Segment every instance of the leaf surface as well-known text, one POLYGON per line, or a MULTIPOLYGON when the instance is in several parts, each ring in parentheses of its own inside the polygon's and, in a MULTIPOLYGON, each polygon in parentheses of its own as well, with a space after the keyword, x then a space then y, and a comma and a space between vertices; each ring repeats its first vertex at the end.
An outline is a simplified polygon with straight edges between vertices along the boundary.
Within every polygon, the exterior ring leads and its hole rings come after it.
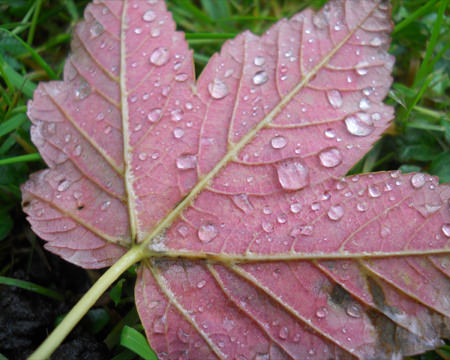
POLYGON ((67 260, 90 269, 112 265, 129 247, 145 244, 149 254, 141 266, 136 287, 136 303, 150 343, 161 359, 374 359, 397 358, 435 348, 447 334, 450 310, 449 251, 450 224, 448 184, 439 186, 436 178, 423 174, 380 173, 341 178, 380 136, 393 118, 393 109, 381 103, 390 88, 393 59, 387 52, 391 27, 388 4, 377 1, 331 1, 317 13, 307 10, 287 20, 281 20, 260 37, 246 32, 225 43, 195 82, 192 54, 161 0, 137 1, 97 1, 87 7, 84 21, 77 26, 63 81, 40 84, 29 107, 33 140, 50 168, 34 175, 23 187, 24 207, 35 232, 47 241, 46 248, 67 260))

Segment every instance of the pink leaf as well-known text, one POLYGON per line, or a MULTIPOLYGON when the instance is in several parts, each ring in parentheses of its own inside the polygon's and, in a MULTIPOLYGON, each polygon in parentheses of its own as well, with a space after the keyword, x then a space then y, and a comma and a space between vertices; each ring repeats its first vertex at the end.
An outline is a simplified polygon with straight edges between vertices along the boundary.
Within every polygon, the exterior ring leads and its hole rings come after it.
POLYGON ((24 207, 35 232, 48 242, 46 248, 68 260, 87 268, 108 267, 132 246, 146 246, 149 258, 141 266, 136 287, 136 303, 149 340, 161 359, 371 359, 398 358, 437 347, 449 332, 450 297, 449 264, 450 217, 449 208, 450 188, 425 174, 380 173, 341 178, 381 135, 393 118, 393 109, 381 103, 390 88, 393 57, 387 53, 390 32, 389 5, 375 0, 353 1, 333 0, 317 13, 308 10, 276 24, 261 37, 246 32, 225 43, 220 53, 213 57, 195 84, 192 55, 162 1, 100 1, 86 7, 85 20, 77 27, 63 82, 41 83, 29 108, 33 140, 50 168, 34 175, 23 187, 24 207))

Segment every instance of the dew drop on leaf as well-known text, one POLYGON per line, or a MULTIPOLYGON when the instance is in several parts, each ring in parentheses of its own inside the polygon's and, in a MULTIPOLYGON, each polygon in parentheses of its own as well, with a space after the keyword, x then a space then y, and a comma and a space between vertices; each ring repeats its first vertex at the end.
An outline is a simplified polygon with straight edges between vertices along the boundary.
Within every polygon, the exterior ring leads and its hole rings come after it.
POLYGON ((326 138, 332 139, 336 137, 336 134, 334 130, 330 128, 330 129, 325 130, 324 134, 326 138))
POLYGON ((316 313, 316 317, 320 319, 321 319, 325 318, 328 314, 328 311, 326 307, 319 307, 321 308, 317 309, 316 313))
POLYGON ((189 334, 185 332, 182 328, 178 328, 177 335, 178 339, 183 343, 187 344, 189 341, 189 334))
POLYGON ((77 157, 81 155, 82 150, 82 146, 80 144, 76 145, 76 146, 73 153, 75 157, 76 155, 77 157))
POLYGON ((162 66, 166 64, 169 61, 170 57, 170 53, 168 49, 164 47, 159 47, 153 51, 150 57, 150 61, 153 65, 158 66, 162 66))
POLYGON ((356 207, 359 212, 364 212, 368 210, 368 206, 367 202, 362 202, 358 203, 356 207))
POLYGON ((266 72, 263 70, 261 71, 259 71, 254 75, 252 80, 254 85, 261 85, 265 84, 268 80, 268 76, 266 72))
POLYGON ((183 170, 193 169, 196 167, 197 163, 197 157, 194 155, 188 154, 184 154, 179 157, 178 158, 176 162, 177 168, 183 170))
POLYGON ((383 238, 385 238, 391 234, 391 232, 390 228, 384 225, 382 225, 380 231, 380 236, 383 238))
POLYGON ((381 196, 381 192, 378 186, 376 185, 369 185, 368 190, 368 192, 369 196, 373 198, 377 198, 381 196))
POLYGON ((159 108, 155 108, 148 113, 147 118, 150 122, 155 123, 159 121, 162 110, 159 108))
POLYGON ((206 280, 202 280, 197 283, 197 288, 199 289, 203 288, 206 284, 206 280))
POLYGON ((343 103, 343 99, 341 93, 337 90, 331 90, 327 92, 327 97, 329 102, 332 107, 336 109, 342 107, 343 103))
POLYGON ((346 312, 348 316, 355 318, 359 318, 361 317, 361 313, 362 311, 360 305, 355 303, 351 303, 347 305, 346 312))
POLYGON ((282 136, 276 136, 271 139, 271 144, 272 148, 276 149, 280 149, 284 148, 287 144, 287 139, 282 136))
POLYGON ((66 180, 63 180, 59 182, 57 189, 59 192, 63 192, 67 190, 70 186, 71 185, 70 181, 66 180))
POLYGON ((265 231, 263 232, 269 233, 273 232, 274 229, 273 224, 267 221, 263 221, 261 225, 263 230, 265 231))
POLYGON ((290 159, 278 164, 277 169, 277 173, 279 182, 282 187, 286 190, 299 190, 303 188, 309 184, 309 169, 298 160, 294 160, 290 159))
POLYGON ((320 152, 319 157, 321 165, 327 168, 332 168, 337 166, 341 164, 343 159, 341 152, 336 148, 330 148, 324 150, 320 152))
POLYGON ((370 106, 370 102, 367 98, 363 98, 360 100, 359 107, 360 109, 364 111, 366 111, 370 109, 371 105, 370 106))
POLYGON ((299 213, 301 211, 302 205, 299 203, 292 203, 290 206, 290 211, 295 214, 299 213))
POLYGON ((90 33, 92 38, 94 38, 99 36, 104 33, 104 28, 102 24, 96 21, 91 25, 90 29, 90 33))
POLYGON ((156 14, 153 10, 149 10, 145 12, 142 17, 143 21, 147 22, 151 22, 155 20, 156 18, 156 14))
POLYGON ((184 131, 184 130, 180 128, 176 128, 175 130, 174 128, 173 134, 176 139, 179 139, 183 137, 185 132, 184 131))
POLYGON ((229 91, 228 86, 222 81, 218 79, 214 79, 213 81, 209 83, 208 88, 210 94, 212 98, 217 99, 221 99, 228 95, 229 91))
POLYGON ((279 333, 279 337, 284 340, 285 339, 287 339, 289 332, 287 327, 281 327, 279 333))
POLYGON ((426 182, 426 178, 425 174, 421 173, 417 173, 411 177, 411 184, 414 188, 418 189, 424 186, 426 182))
POLYGON ((257 66, 261 66, 265 64, 265 58, 261 56, 256 56, 254 60, 254 64, 257 66))
POLYGON ((450 239, 450 223, 446 223, 448 224, 444 224, 441 229, 443 234, 447 237, 449 237, 450 239))
POLYGON ((201 242, 206 243, 212 242, 211 241, 215 238, 216 238, 218 234, 218 230, 216 226, 212 224, 205 224, 201 225, 198 231, 198 236, 201 242))
POLYGON ((248 214, 252 212, 253 211, 253 207, 251 203, 248 198, 248 194, 237 194, 239 195, 234 195, 232 198, 234 204, 245 213, 248 214))
POLYGON ((330 207, 327 214, 329 219, 333 221, 337 221, 341 219, 343 217, 344 213, 344 209, 342 205, 334 205, 330 207))
POLYGON ((166 320, 165 316, 161 316, 161 317, 155 319, 154 323, 153 324, 153 329, 154 333, 158 334, 162 334, 165 332, 166 320))
POLYGON ((345 120, 346 127, 349 133, 353 135, 362 137, 370 135, 374 130, 373 124, 369 117, 363 116, 366 114, 360 114, 356 115, 352 115, 348 116, 345 120))

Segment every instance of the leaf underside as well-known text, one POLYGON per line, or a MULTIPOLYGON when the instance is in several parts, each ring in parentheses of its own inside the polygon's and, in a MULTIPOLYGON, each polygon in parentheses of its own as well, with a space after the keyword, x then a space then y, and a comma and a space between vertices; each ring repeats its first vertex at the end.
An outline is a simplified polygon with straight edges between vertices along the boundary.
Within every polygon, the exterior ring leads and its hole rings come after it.
POLYGON ((439 346, 449 332, 450 297, 449 262, 450 218, 449 207, 450 187, 425 174, 380 173, 341 178, 381 135, 393 118, 393 109, 381 103, 389 89, 394 58, 387 53, 391 26, 389 5, 383 1, 334 0, 317 13, 307 10, 287 20, 281 20, 260 37, 246 32, 225 43, 195 82, 193 58, 182 33, 176 32, 174 23, 162 0, 95 1, 86 8, 85 20, 76 27, 63 81, 40 84, 29 107, 32 138, 50 168, 33 175, 23 187, 24 209, 35 232, 47 241, 46 248, 71 262, 90 269, 112 265, 129 248, 144 243, 149 253, 140 268, 136 288, 136 302, 149 342, 161 359, 395 359, 439 346))

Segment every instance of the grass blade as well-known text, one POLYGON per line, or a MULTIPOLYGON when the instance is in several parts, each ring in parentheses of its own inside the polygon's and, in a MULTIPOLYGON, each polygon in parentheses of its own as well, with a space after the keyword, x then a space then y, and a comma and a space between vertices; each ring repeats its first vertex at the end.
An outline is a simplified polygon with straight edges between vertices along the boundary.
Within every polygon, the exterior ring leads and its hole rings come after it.
POLYGON ((12 278, 8 277, 0 276, 0 284, 4 285, 13 286, 27 290, 32 291, 37 293, 51 298, 60 301, 64 299, 62 295, 55 291, 33 283, 26 281, 12 278))
POLYGON ((128 326, 125 326, 122 331, 121 340, 121 345, 127 348, 140 356, 146 360, 158 360, 156 355, 153 351, 148 344, 147 340, 144 335, 143 335, 135 329, 128 326))

